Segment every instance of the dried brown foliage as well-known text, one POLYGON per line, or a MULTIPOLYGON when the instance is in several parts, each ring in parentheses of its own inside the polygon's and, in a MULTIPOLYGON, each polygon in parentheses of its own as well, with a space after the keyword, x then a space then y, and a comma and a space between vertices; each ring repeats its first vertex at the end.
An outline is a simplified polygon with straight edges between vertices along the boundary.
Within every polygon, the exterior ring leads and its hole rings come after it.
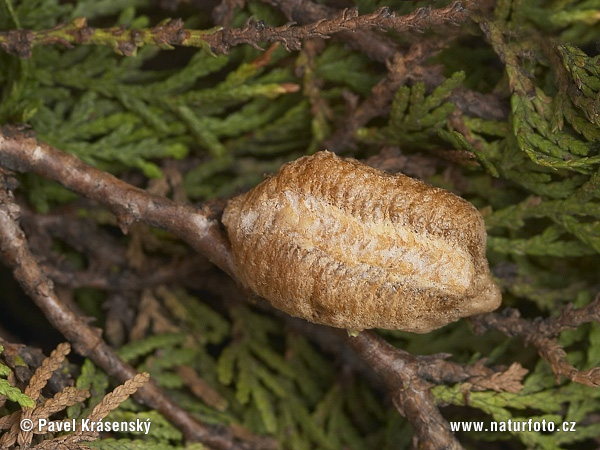
MULTIPOLYGON (((53 433, 39 432, 39 421, 62 411, 68 407, 84 401, 91 396, 89 391, 68 386, 48 399, 41 397, 41 393, 54 373, 60 369, 71 348, 68 343, 61 343, 42 363, 36 370, 24 391, 36 404, 34 408, 24 408, 0 419, 0 431, 6 430, 0 437, 0 448, 34 448, 38 449, 75 448, 88 448, 81 443, 98 438, 98 433, 77 432, 72 434, 55 437, 53 433), (30 431, 23 430, 20 425, 25 420, 32 424, 30 431), (34 435, 43 434, 42 439, 34 443, 34 435)), ((149 377, 148 373, 140 373, 117 388, 111 393, 106 395, 87 418, 92 421, 97 421, 105 417, 108 413, 116 408, 127 398, 132 395, 148 381, 149 377)))

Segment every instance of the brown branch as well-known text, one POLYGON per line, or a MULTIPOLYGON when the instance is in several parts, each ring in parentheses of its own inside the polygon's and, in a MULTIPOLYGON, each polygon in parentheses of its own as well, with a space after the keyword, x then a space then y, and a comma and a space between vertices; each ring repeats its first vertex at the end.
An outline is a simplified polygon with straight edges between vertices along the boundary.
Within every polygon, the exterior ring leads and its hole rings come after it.
POLYGON ((519 393, 523 387, 521 382, 528 371, 517 362, 506 368, 502 367, 491 368, 484 365, 486 359, 482 359, 471 365, 464 365, 445 360, 452 355, 446 354, 435 354, 433 355, 417 355, 418 363, 417 372, 423 379, 436 384, 453 383, 464 383, 467 388, 474 391, 493 390, 499 392, 519 393))
MULTIPOLYGON (((291 23, 278 27, 268 27, 261 21, 256 22, 249 19, 242 28, 232 29, 226 28, 207 37, 206 41, 210 46, 211 50, 216 53, 228 53, 231 47, 243 44, 250 45, 255 48, 260 49, 258 42, 279 42, 289 51, 301 49, 303 41, 310 38, 328 38, 332 35, 343 31, 352 32, 361 29, 377 28, 382 29, 382 23, 391 23, 390 19, 398 19, 386 8, 381 8, 373 13, 360 16, 356 9, 344 9, 331 19, 321 19, 313 23, 302 26, 295 26, 291 23)), ((404 26, 410 26, 410 20, 403 22, 404 26)))
POLYGON ((22 172, 31 172, 50 179, 58 181, 67 188, 88 198, 95 200, 109 208, 116 216, 123 232, 127 233, 129 225, 134 221, 138 221, 167 230, 180 237, 196 250, 208 257, 210 261, 229 274, 233 273, 228 243, 217 220, 210 217, 214 214, 206 208, 200 210, 191 206, 179 204, 162 197, 150 195, 145 191, 130 185, 107 173, 89 166, 74 156, 40 142, 34 138, 25 136, 11 127, 5 126, 0 133, 0 165, 5 168, 22 172))
MULTIPOLYGON (((326 19, 327 15, 317 15, 312 23, 300 26, 285 25, 281 27, 266 27, 260 22, 247 22, 242 29, 225 29, 210 36, 207 40, 214 52, 227 53, 230 47, 241 44, 247 44, 257 47, 257 42, 280 42, 287 50, 299 50, 303 40, 316 37, 325 38, 341 32, 347 33, 362 32, 372 29, 389 29, 399 32, 410 30, 421 31, 445 24, 451 24, 456 25, 468 19, 468 15, 459 0, 442 9, 420 8, 405 16, 397 16, 386 7, 381 8, 371 14, 359 15, 357 9, 345 9, 326 19)), ((363 46, 369 41, 369 36, 362 36, 363 46)), ((390 52, 383 60, 387 59, 391 56, 390 52)))
MULTIPOLYGON (((403 16, 391 16, 382 22, 381 27, 392 29, 399 32, 412 31, 422 32, 426 29, 437 29, 445 24, 455 26, 468 20, 468 8, 463 7, 463 2, 456 1, 447 7, 438 9, 424 8, 418 8, 410 14, 403 16)), ((396 44, 389 38, 365 27, 349 31, 341 31, 335 36, 346 42, 350 47, 367 55, 374 60, 381 62, 385 62, 391 59, 399 50, 396 44)), ((314 3, 309 0, 283 1, 278 0, 261 0, 277 8, 291 21, 304 25, 320 21, 324 18, 332 19, 340 14, 339 10, 314 3)))
POLYGON ((433 448, 456 449, 462 448, 451 431, 448 422, 444 419, 436 405, 435 399, 429 390, 431 384, 425 381, 418 373, 418 360, 413 356, 394 347, 371 332, 361 332, 357 337, 351 337, 344 331, 338 332, 343 338, 375 371, 383 379, 396 407, 413 425, 415 432, 413 443, 415 448, 433 448))
MULTIPOLYGON (((465 365, 446 360, 451 354, 413 355, 405 351, 394 347, 394 359, 403 360, 414 367, 418 376, 424 381, 434 384, 465 383, 469 389, 475 391, 488 390, 503 391, 517 393, 523 388, 521 381, 528 371, 516 363, 507 368, 503 367, 490 368, 484 365, 485 359, 480 360, 471 365, 465 365)), ((367 364, 360 354, 358 358, 353 355, 349 355, 346 348, 352 342, 346 339, 348 333, 339 333, 334 329, 300 320, 274 310, 264 303, 257 303, 258 306, 281 318, 291 330, 301 333, 319 345, 325 352, 338 355, 343 355, 344 360, 364 376, 377 384, 376 379, 372 377, 374 369, 380 377, 380 369, 374 368, 367 364)), ((227 291, 227 299, 236 298, 236 294, 231 291, 235 289, 230 287, 227 291)), ((212 291, 216 293, 220 288, 216 285, 217 289, 212 291)))
MULTIPOLYGON (((335 35, 335 38, 344 42, 352 48, 365 54, 375 61, 384 62, 391 58, 399 49, 395 43, 388 37, 371 30, 361 30, 350 32, 343 31, 335 35)), ((304 25, 319 21, 325 18, 332 18, 339 14, 339 10, 322 5, 314 3, 308 0, 287 1, 273 0, 262 0, 263 2, 271 5, 279 9, 286 17, 289 21, 304 25)))
POLYGON ((473 366, 464 366, 443 360, 447 355, 415 356, 393 346, 372 332, 361 332, 357 337, 351 337, 344 331, 337 331, 347 344, 355 350, 383 380, 397 408, 411 423, 415 431, 413 442, 415 448, 431 448, 458 449, 462 448, 452 432, 448 423, 441 414, 429 389, 432 385, 428 380, 440 383, 446 381, 467 381, 478 390, 493 389, 499 391, 519 392, 522 388, 521 380, 528 371, 516 363, 504 371, 495 371, 485 367, 481 361, 473 366))
POLYGON ((312 23, 297 27, 292 23, 277 27, 268 27, 264 22, 248 20, 242 28, 222 28, 218 30, 185 30, 181 19, 171 20, 149 29, 139 29, 127 30, 122 27, 98 29, 89 26, 84 18, 78 18, 67 24, 62 24, 51 29, 35 31, 19 29, 0 32, 0 49, 24 57, 30 57, 35 46, 60 44, 67 47, 92 44, 111 46, 117 53, 127 56, 134 55, 139 47, 152 44, 165 48, 176 46, 207 47, 214 53, 228 53, 232 47, 245 44, 261 49, 258 44, 264 42, 280 42, 287 50, 300 50, 303 40, 316 37, 325 38, 341 32, 351 32, 373 29, 390 29, 400 32, 411 30, 419 31, 444 24, 457 24, 468 19, 468 15, 459 0, 445 8, 433 9, 421 8, 406 16, 397 16, 386 7, 381 8, 371 14, 359 15, 357 9, 345 9, 328 19, 321 17, 312 23))
MULTIPOLYGON (((13 270, 15 277, 26 293, 42 311, 51 324, 67 338, 81 355, 87 356, 111 376, 123 382, 134 377, 138 372, 131 366, 123 362, 116 354, 113 349, 102 340, 100 330, 91 327, 63 303, 55 294, 52 282, 45 275, 28 248, 25 235, 18 225, 19 215, 19 206, 15 203, 11 193, 2 187, 0 191, 0 250, 6 264, 13 270)), ((214 429, 198 422, 183 409, 166 396, 154 383, 149 383, 136 394, 138 400, 161 413, 175 425, 180 428, 188 440, 202 442, 220 449, 245 448, 242 444, 236 443, 228 430, 214 429)), ((4 185, 4 176, 2 179, 0 185, 4 185)))
POLYGON ((566 377, 572 381, 592 387, 600 387, 600 366, 584 371, 579 371, 567 361, 567 355, 564 349, 557 341, 556 336, 563 330, 575 328, 585 323, 592 322, 600 323, 600 294, 598 294, 592 303, 582 308, 574 309, 570 304, 558 317, 545 319, 537 318, 532 321, 522 318, 518 310, 514 309, 506 309, 503 314, 491 313, 478 316, 472 318, 476 331, 480 333, 489 328, 496 328, 508 337, 520 337, 528 344, 535 346, 540 356, 549 363, 558 382, 561 375, 566 377))

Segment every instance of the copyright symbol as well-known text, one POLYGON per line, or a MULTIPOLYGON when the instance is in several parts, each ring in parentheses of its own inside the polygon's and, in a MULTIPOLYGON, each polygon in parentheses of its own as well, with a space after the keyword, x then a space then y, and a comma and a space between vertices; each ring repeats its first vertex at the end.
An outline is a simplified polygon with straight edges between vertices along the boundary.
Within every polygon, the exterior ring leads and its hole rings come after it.
POLYGON ((32 430, 33 428, 33 421, 30 419, 24 419, 20 421, 20 429, 23 431, 28 432, 32 430))

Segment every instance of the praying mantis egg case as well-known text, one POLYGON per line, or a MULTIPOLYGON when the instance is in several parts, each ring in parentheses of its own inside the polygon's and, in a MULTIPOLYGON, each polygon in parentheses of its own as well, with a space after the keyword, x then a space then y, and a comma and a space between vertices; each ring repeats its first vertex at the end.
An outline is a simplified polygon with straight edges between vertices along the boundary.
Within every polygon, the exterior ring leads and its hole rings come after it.
POLYGON ((491 277, 485 253, 486 235, 483 219, 473 205, 452 193, 400 174, 390 175, 351 159, 343 159, 326 151, 285 164, 279 172, 248 192, 230 200, 222 217, 230 240, 236 273, 240 281, 277 308, 291 315, 329 326, 355 330, 382 328, 424 333, 471 315, 492 311, 500 305, 501 293, 491 277))

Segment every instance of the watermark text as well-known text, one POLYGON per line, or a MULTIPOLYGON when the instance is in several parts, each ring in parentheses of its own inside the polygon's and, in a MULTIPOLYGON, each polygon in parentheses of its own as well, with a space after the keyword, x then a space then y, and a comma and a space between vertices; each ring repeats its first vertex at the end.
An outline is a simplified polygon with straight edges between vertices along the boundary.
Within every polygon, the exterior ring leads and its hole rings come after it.
POLYGON ((32 431, 37 434, 49 433, 66 432, 125 432, 139 434, 149 434, 151 423, 149 418, 145 420, 139 419, 128 421, 112 421, 84 419, 79 420, 73 419, 68 420, 28 419, 21 420, 20 425, 21 430, 28 432, 32 431))
POLYGON ((544 420, 509 420, 505 421, 495 422, 480 422, 474 421, 450 422, 451 431, 456 432, 460 431, 499 432, 547 432, 551 433, 558 432, 576 432, 576 422, 570 422, 568 421, 560 423, 544 420))

